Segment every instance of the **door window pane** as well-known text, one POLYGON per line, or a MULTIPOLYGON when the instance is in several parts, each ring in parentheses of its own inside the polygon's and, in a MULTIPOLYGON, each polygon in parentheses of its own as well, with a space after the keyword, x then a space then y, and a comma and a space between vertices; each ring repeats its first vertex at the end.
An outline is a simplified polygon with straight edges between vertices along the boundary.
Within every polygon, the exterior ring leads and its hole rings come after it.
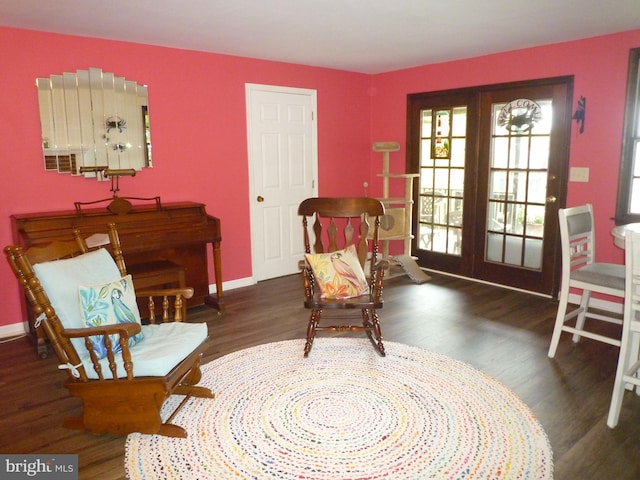
POLYGON ((494 137, 492 140, 493 149, 492 147, 492 163, 495 168, 507 168, 508 164, 509 154, 508 156, 509 150, 508 149, 509 141, 508 137, 494 137))
MULTIPOLYGON (((529 179, 527 180, 529 181, 527 190, 528 194, 528 201, 531 203, 535 202, 538 203, 545 203, 545 197, 547 181, 547 172, 542 172, 530 171, 528 175, 529 179)), ((531 206, 530 209, 539 208, 531 206)))
POLYGON ((465 159, 466 153, 466 138, 453 138, 451 142, 451 159, 450 166, 455 167, 464 168, 465 159))
POLYGON ((507 172, 509 180, 507 190, 508 188, 509 198, 517 201, 522 202, 526 201, 527 195, 527 171, 517 171, 511 170, 507 172))
POLYGON ((519 235, 522 235, 524 230, 524 209, 522 205, 508 202, 506 204, 506 232, 519 235))
POLYGON ((502 262, 503 254, 503 236, 493 233, 489 233, 487 237, 487 245, 486 260, 494 262, 502 262))
POLYGON ((451 195, 453 196, 462 198, 463 194, 464 186, 464 169, 452 169, 450 172, 450 183, 451 195))
POLYGON ((490 174, 489 198, 495 200, 505 200, 507 193, 507 184, 506 180, 507 176, 507 171, 494 169, 490 174))
POLYGON ((523 245, 523 241, 522 237, 507 236, 504 238, 505 242, 504 257, 502 262, 510 265, 519 266, 523 264, 522 259, 523 245))
POLYGON ((510 137, 509 166, 511 168, 527 168, 528 164, 529 151, 529 138, 518 135, 514 137, 510 137))
POLYGON ((542 262, 542 252, 543 240, 539 239, 525 238, 525 250, 524 267, 532 269, 537 269, 542 262))
MULTIPOLYGON (((422 139, 421 142, 421 151, 423 152, 427 152, 431 151, 431 139, 429 138, 427 139, 422 139)), ((424 166, 433 166, 435 165, 433 160, 429 154, 424 160, 425 163, 424 166)))
POLYGON ((467 115, 467 111, 466 107, 458 107, 453 109, 452 132, 452 137, 465 137, 466 133, 467 115))
POLYGON ((529 167, 533 169, 548 169, 549 151, 549 144, 550 136, 533 136, 531 139, 531 151, 529 167))

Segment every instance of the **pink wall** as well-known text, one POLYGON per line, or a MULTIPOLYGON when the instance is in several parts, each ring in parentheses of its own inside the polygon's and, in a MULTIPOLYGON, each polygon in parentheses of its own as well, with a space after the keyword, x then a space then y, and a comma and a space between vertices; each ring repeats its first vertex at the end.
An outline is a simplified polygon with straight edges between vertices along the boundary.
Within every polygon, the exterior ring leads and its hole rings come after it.
MULTIPOLYGON (((627 74, 629 49, 640 46, 640 29, 618 34, 474 58, 465 60, 425 66, 373 76, 371 132, 374 140, 400 140, 404 149, 392 155, 392 168, 404 168, 405 155, 404 144, 406 140, 406 94, 558 76, 574 75, 574 111, 580 95, 587 98, 585 130, 583 134, 578 134, 575 121, 571 139, 570 166, 590 168, 590 179, 588 183, 569 182, 567 207, 592 202, 597 229, 598 261, 623 262, 623 252, 614 246, 609 232, 614 225, 611 219, 615 214, 615 210, 627 74)), ((372 176, 380 165, 372 161, 372 176)))
MULTIPOLYGON (((120 195, 145 197, 161 195, 163 202, 190 200, 205 203, 209 213, 221 219, 223 232, 222 259, 224 281, 250 277, 249 184, 245 114, 245 82, 317 89, 318 100, 319 191, 321 195, 361 195, 363 177, 344 174, 344 159, 349 162, 349 170, 368 172, 370 104, 369 95, 370 76, 341 71, 173 49, 22 30, 0 28, 0 72, 0 110, 5 123, 0 129, 0 162, 4 179, 0 195, 0 246, 12 243, 9 214, 72 209, 74 201, 90 201, 110 196, 110 184, 44 171, 35 78, 56 73, 96 67, 149 85, 154 168, 142 172, 134 178, 122 178, 120 195)), ((20 322, 22 318, 18 285, 6 261, 0 260, 0 299, 3 309, 0 326, 20 322)))
MULTIPOLYGON (((0 133, 0 161, 4 178, 0 196, 0 246, 12 243, 9 214, 70 209, 75 201, 87 201, 109 196, 109 184, 43 171, 35 77, 96 67, 149 85, 154 168, 121 181, 121 196, 162 196, 163 201, 193 200, 205 203, 209 212, 221 218, 223 227, 223 281, 251 277, 248 182, 245 115, 245 82, 317 89, 318 97, 319 186, 321 195, 361 195, 363 181, 369 181, 372 196, 381 193, 380 154, 371 152, 371 141, 400 141, 403 150, 391 154, 392 170, 403 171, 406 130, 406 95, 410 93, 562 75, 575 75, 575 96, 587 96, 586 133, 572 136, 571 165, 591 168, 591 180, 588 184, 570 183, 568 205, 593 201, 598 225, 599 256, 601 260, 622 261, 622 253, 613 246, 608 233, 613 223, 608 219, 614 214, 628 53, 630 48, 640 46, 640 30, 597 38, 370 76, 348 72, 165 48, 30 31, 0 28, 0 72, 0 107, 4 121, 0 133), (349 172, 364 172, 358 175, 344 175, 346 159, 349 172)), ((4 309, 0 327, 22 321, 18 286, 5 261, 0 261, 0 299, 4 309)))

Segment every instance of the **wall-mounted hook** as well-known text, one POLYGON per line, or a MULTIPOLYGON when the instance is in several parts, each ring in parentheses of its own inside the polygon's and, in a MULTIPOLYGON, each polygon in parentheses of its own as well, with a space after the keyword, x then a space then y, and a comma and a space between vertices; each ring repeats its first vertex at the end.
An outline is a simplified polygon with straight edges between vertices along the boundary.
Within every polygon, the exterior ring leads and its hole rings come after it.
POLYGON ((579 132, 581 135, 584 131, 584 127, 586 112, 586 98, 582 95, 578 101, 577 108, 572 118, 576 121, 579 127, 579 132))

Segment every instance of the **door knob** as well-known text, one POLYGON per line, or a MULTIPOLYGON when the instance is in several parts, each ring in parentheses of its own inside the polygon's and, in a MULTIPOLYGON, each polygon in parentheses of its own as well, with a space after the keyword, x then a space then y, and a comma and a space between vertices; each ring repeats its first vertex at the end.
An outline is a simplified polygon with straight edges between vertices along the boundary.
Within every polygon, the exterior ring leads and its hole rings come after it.
POLYGON ((257 198, 258 203, 259 202, 263 202, 264 200, 264 198, 263 197, 259 195, 257 198))
POLYGON ((551 195, 549 196, 547 196, 546 199, 547 203, 555 203, 557 199, 555 196, 551 195))

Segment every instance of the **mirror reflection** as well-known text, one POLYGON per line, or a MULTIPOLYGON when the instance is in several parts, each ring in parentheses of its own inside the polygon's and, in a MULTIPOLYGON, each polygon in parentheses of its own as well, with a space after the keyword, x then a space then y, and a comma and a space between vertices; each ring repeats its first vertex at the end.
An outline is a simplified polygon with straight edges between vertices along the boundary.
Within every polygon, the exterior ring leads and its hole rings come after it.
POLYGON ((104 179, 106 170, 127 170, 136 171, 152 166, 147 87, 97 68, 36 79, 39 102, 43 152, 45 170, 104 179))

